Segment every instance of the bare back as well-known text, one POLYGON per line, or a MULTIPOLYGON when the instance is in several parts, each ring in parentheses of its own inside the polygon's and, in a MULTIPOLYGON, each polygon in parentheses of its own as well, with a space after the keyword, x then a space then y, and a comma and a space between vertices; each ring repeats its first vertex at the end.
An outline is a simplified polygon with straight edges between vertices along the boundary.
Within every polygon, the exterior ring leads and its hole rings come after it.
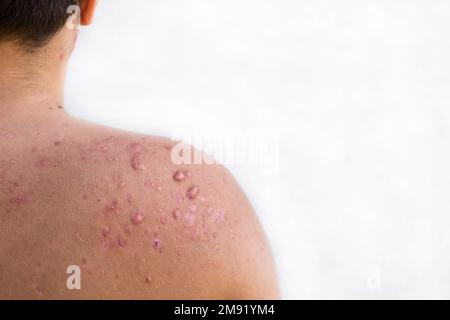
POLYGON ((173 143, 167 139, 142 136, 97 126, 73 119, 56 106, 51 106, 44 117, 20 119, 20 117, 0 122, 0 268, 0 298, 65 299, 170 299, 276 298, 278 294, 270 250, 251 207, 243 193, 225 169, 217 165, 174 165, 170 157, 173 143), (68 266, 79 266, 81 270, 81 290, 69 290, 66 285, 68 266))

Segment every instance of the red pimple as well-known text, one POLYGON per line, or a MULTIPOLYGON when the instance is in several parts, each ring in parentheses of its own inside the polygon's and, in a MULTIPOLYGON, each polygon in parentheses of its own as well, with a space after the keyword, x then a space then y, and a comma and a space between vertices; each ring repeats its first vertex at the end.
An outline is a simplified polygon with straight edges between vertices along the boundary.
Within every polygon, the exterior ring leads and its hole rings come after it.
POLYGON ((177 182, 181 182, 185 180, 186 179, 186 175, 182 170, 178 170, 178 172, 177 170, 173 176, 173 179, 177 182))
POLYGON ((140 210, 138 210, 133 213, 132 214, 130 217, 131 222, 135 225, 138 225, 142 223, 144 219, 144 217, 140 210))
POLYGON ((10 199, 9 202, 12 204, 21 204, 25 202, 25 196, 22 194, 20 194, 15 197, 10 199))
POLYGON ((118 200, 115 199, 113 200, 106 206, 106 210, 110 212, 113 211, 115 211, 118 207, 118 200))
POLYGON ((193 186, 189 188, 186 193, 186 196, 191 200, 195 199, 199 193, 200 189, 198 186, 193 186))
POLYGON ((35 289, 36 293, 41 296, 43 295, 43 291, 42 287, 38 286, 36 286, 35 289))

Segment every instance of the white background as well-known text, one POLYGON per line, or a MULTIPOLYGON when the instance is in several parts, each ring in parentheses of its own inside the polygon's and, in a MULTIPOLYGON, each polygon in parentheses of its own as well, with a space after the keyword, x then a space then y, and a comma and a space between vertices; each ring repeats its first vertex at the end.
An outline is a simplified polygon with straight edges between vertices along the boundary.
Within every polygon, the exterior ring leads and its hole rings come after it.
POLYGON ((248 165, 227 165, 252 201, 268 234, 274 251, 284 298, 450 298, 450 169, 450 105, 450 0, 178 0, 111 0, 100 2, 93 27, 82 30, 70 69, 67 94, 67 109, 75 116, 119 128, 172 137, 198 131, 214 140, 217 132, 228 133, 236 140, 246 130, 251 130, 279 152, 278 166, 261 165, 261 161, 248 165))

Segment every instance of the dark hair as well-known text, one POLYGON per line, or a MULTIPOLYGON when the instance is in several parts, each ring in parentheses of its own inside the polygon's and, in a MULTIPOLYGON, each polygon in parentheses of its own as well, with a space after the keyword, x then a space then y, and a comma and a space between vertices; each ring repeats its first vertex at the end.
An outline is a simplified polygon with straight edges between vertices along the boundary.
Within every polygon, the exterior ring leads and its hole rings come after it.
POLYGON ((69 16, 67 10, 70 5, 79 5, 79 0, 0 0, 0 41, 9 40, 17 40, 20 44, 30 48, 38 48, 44 45, 59 31, 63 28, 69 16))

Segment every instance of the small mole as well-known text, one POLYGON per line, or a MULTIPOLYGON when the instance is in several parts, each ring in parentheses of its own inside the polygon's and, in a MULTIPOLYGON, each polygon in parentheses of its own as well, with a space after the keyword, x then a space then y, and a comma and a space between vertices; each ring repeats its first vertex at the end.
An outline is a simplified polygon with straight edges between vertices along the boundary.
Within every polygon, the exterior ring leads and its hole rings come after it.
POLYGON ((60 146, 61 144, 61 142, 59 141, 55 141, 54 144, 54 146, 60 146))
POLYGON ((82 258, 81 260, 82 264, 87 264, 87 259, 86 258, 82 258))
POLYGON ((191 200, 195 199, 199 193, 200 189, 197 185, 196 185, 189 188, 186 193, 186 196, 191 200))
POLYGON ((150 284, 150 282, 151 284, 153 280, 151 276, 147 275, 145 278, 146 283, 150 284))
POLYGON ((60 105, 59 104, 57 108, 59 109, 63 109, 64 108, 60 105))

